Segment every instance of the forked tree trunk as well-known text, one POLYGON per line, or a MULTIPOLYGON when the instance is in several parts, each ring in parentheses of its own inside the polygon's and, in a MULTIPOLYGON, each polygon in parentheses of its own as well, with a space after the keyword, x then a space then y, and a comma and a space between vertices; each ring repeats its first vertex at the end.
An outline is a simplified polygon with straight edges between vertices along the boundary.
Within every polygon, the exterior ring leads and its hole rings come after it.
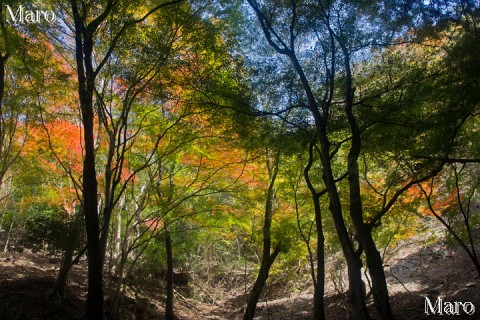
MULTIPOLYGON (((268 15, 264 14, 255 0, 248 0, 252 8, 256 13, 267 40, 271 47, 276 50, 279 54, 287 56, 290 60, 294 69, 298 76, 305 93, 308 108, 314 120, 318 138, 321 146, 320 155, 322 165, 323 175, 322 176, 329 199, 329 207, 348 267, 350 299, 353 306, 352 315, 353 319, 370 319, 365 302, 365 295, 362 286, 361 270, 362 264, 359 253, 355 249, 353 244, 350 239, 349 233, 345 225, 340 198, 333 173, 330 150, 331 143, 327 134, 327 127, 330 107, 332 106, 336 70, 335 67, 335 56, 332 57, 332 63, 327 80, 328 89, 320 104, 317 101, 315 94, 295 52, 295 38, 292 32, 290 41, 284 41, 277 42, 273 39, 279 39, 279 36, 268 19, 268 15), (290 47, 286 44, 289 43, 290 47)), ((324 16, 326 20, 329 33, 330 48, 335 49, 334 31, 330 28, 328 15, 324 16)), ((295 23, 296 15, 296 5, 294 0, 292 6, 293 23, 295 23)))
MULTIPOLYGON (((322 166, 322 177, 329 200, 329 209, 332 216, 339 240, 347 263, 349 279, 349 295, 350 301, 353 307, 351 317, 356 320, 364 320, 371 319, 366 307, 365 296, 361 274, 362 264, 359 253, 355 249, 345 224, 337 183, 334 177, 331 160, 330 149, 331 143, 329 140, 327 132, 327 115, 322 115, 318 104, 309 82, 297 57, 294 51, 287 51, 287 55, 290 59, 294 68, 299 76, 301 83, 307 97, 309 109, 314 119, 317 134, 320 144, 320 158, 322 166)), ((331 108, 330 102, 326 101, 326 105, 322 105, 322 110, 331 108)), ((333 43, 333 34, 330 39, 333 43)))
POLYGON ((379 318, 383 320, 393 319, 393 316, 390 305, 387 284, 383 266, 383 262, 373 239, 370 227, 365 224, 363 217, 363 207, 361 197, 359 170, 358 161, 361 149, 361 133, 356 120, 353 110, 354 90, 352 82, 352 74, 350 66, 350 57, 347 48, 339 40, 344 56, 344 63, 346 75, 345 94, 345 111, 352 136, 352 140, 350 150, 348 156, 348 179, 350 190, 350 215, 356 231, 359 242, 365 253, 367 265, 372 282, 372 292, 376 311, 379 318))
POLYGON ((321 156, 323 171, 323 178, 329 198, 329 207, 342 248, 347 264, 349 283, 349 297, 352 308, 352 319, 359 320, 367 320, 371 318, 366 307, 365 294, 362 277, 362 262, 360 258, 360 254, 355 250, 344 221, 341 203, 335 180, 333 174, 330 158, 330 143, 326 137, 325 127, 320 126, 319 131, 323 132, 320 134, 321 150, 321 156))

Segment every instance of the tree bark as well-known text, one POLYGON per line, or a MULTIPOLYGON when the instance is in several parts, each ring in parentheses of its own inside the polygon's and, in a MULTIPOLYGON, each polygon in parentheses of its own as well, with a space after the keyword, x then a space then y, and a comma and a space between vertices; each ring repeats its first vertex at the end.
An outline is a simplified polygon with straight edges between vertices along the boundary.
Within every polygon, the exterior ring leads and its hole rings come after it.
MULTIPOLYGON (((324 302, 325 280, 325 263, 324 240, 323 229, 322 225, 321 212, 317 213, 318 208, 315 208, 315 217, 317 232, 317 270, 316 281, 314 285, 314 308, 313 308, 315 320, 324 320, 325 318, 324 302)), ((320 208, 319 198, 313 200, 317 203, 313 206, 320 208)))
POLYGON ((122 197, 122 201, 118 210, 116 211, 115 216, 115 225, 113 241, 112 248, 113 251, 112 256, 113 261, 111 265, 116 266, 120 258, 121 254, 122 229, 122 211, 124 207, 124 201, 125 201, 124 197, 122 197))
POLYGON ((352 136, 352 140, 350 150, 348 156, 348 179, 350 191, 350 215, 356 231, 358 239, 365 253, 367 265, 372 282, 372 292, 378 317, 385 320, 394 318, 390 306, 387 284, 382 260, 371 234, 371 228, 364 222, 361 195, 358 159, 360 155, 361 147, 361 134, 353 112, 354 89, 352 86, 352 74, 350 66, 350 57, 347 48, 341 43, 342 50, 344 55, 344 63, 346 76, 345 99, 345 109, 352 136))
POLYGON ((280 252, 281 248, 281 243, 277 244, 272 254, 271 251, 271 227, 274 211, 275 190, 274 186, 278 172, 279 152, 276 152, 273 159, 268 159, 268 151, 267 154, 267 166, 269 171, 270 183, 267 192, 264 218, 263 233, 263 252, 260 269, 253 287, 250 293, 243 319, 246 320, 253 320, 257 304, 261 294, 266 284, 271 266, 280 252))
MULTIPOLYGON (((340 199, 333 174, 331 164, 329 147, 330 143, 326 137, 326 133, 320 133, 321 151, 321 156, 323 171, 323 178, 329 198, 329 208, 333 218, 335 226, 347 264, 349 280, 349 295, 350 301, 353 307, 352 314, 352 319, 359 319, 363 320, 370 319, 365 301, 365 295, 361 271, 363 265, 359 255, 356 251, 350 239, 349 234, 344 221, 340 199)), ((325 130, 323 126, 317 129, 321 132, 325 130)))
POLYGON ((0 14, 2 14, 2 17, 0 17, 0 24, 5 43, 7 47, 6 53, 4 55, 0 53, 0 151, 2 166, 0 173, 1 173, 0 180, 0 187, 3 183, 3 177, 5 174, 8 167, 8 154, 4 154, 5 146, 7 140, 6 136, 5 111, 3 107, 3 103, 5 90, 5 85, 6 77, 5 70, 7 61, 9 57, 8 46, 8 39, 7 39, 5 27, 3 19, 3 8, 0 8, 0 14))
POLYGON ((58 275, 54 284, 53 292, 53 296, 59 297, 62 301, 67 297, 66 292, 66 285, 69 273, 73 259, 74 250, 73 246, 69 246, 65 251, 64 254, 58 275))
POLYGON ((261 266, 257 278, 251 291, 243 319, 246 320, 253 320, 255 313, 257 304, 261 294, 266 284, 271 266, 276 258, 280 252, 280 244, 278 244, 273 252, 266 257, 262 259, 261 266))
MULTIPOLYGON (((317 246, 316 250, 317 254, 317 272, 315 276, 315 270, 312 270, 312 275, 314 287, 314 299, 313 314, 315 320, 324 320, 325 318, 324 300, 325 282, 325 251, 324 244, 325 240, 323 232, 322 217, 322 213, 320 203, 320 199, 323 193, 324 192, 317 192, 311 181, 309 174, 313 161, 313 152, 314 142, 311 142, 309 149, 309 159, 304 171, 304 178, 311 194, 314 207, 315 219, 315 224, 317 232, 317 246)), ((311 261, 312 269, 314 268, 313 263, 311 261)))
MULTIPOLYGON (((164 215, 165 245, 166 251, 167 265, 166 282, 167 280, 166 289, 167 293, 165 311, 165 320, 174 320, 175 318, 173 306, 174 302, 173 279, 174 274, 173 257, 173 253, 171 236, 169 226, 169 222, 164 215)), ((169 177, 169 187, 167 197, 167 203, 169 207, 172 203, 175 189, 174 177, 175 169, 175 164, 170 168, 169 177)), ((161 181, 162 169, 159 163, 159 173, 160 177, 159 181, 161 181)), ((160 199, 161 195, 158 189, 158 195, 160 199)))
MULTIPOLYGON (((348 233, 343 216, 340 198, 333 173, 330 155, 330 143, 327 133, 326 115, 322 116, 320 112, 319 107, 309 83, 297 58, 293 50, 287 54, 291 61, 300 78, 301 83, 309 102, 308 106, 313 116, 318 137, 320 144, 320 158, 322 165, 322 176, 329 199, 329 207, 347 264, 349 279, 349 295, 353 307, 352 314, 353 319, 358 319, 365 320, 370 318, 365 302, 365 297, 361 275, 362 262, 359 255, 355 250, 348 233)), ((324 109, 328 109, 331 106, 325 106, 324 109)))
POLYGON ((97 204, 97 184, 95 162, 94 135, 94 120, 93 101, 95 74, 92 63, 93 41, 92 37, 95 30, 92 30, 86 26, 86 17, 82 17, 78 10, 76 0, 70 0, 73 12, 75 31, 75 55, 77 71, 79 97, 83 128, 84 146, 83 179, 82 183, 83 209, 86 229, 87 241, 88 283, 88 289, 86 305, 86 318, 90 320, 103 319, 103 267, 102 252, 100 247, 99 234, 99 220, 97 204))
POLYGON ((165 243, 167 262, 166 283, 167 281, 166 288, 166 294, 167 292, 165 311, 165 320, 173 320, 175 319, 173 307, 174 294, 173 287, 173 257, 172 244, 169 226, 165 223, 165 243))
POLYGON ((14 220, 12 216, 12 219, 10 223, 9 230, 7 234, 7 237, 4 245, 3 252, 4 254, 8 252, 8 250, 10 242, 11 235, 14 223, 14 220))
POLYGON ((83 251, 80 251, 78 256, 75 260, 73 259, 76 247, 78 247, 79 241, 79 237, 82 220, 81 217, 82 211, 77 209, 74 204, 73 213, 73 224, 69 225, 67 241, 66 247, 64 251, 61 264, 60 269, 55 282, 53 290, 53 296, 56 296, 63 300, 68 297, 66 292, 68 275, 70 270, 73 265, 77 263, 79 258, 83 253, 83 251))

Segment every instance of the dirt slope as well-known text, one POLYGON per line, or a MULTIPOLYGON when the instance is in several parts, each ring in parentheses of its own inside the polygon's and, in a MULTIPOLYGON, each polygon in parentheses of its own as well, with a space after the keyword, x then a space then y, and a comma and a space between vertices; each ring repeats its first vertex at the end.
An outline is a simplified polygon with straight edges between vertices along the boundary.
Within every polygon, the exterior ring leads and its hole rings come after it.
MULTIPOLYGON (((391 294, 391 301, 396 319, 446 319, 450 317, 424 314, 426 295, 434 302, 439 296, 445 301, 473 302, 477 310, 474 315, 451 316, 450 319, 480 319, 480 285, 478 277, 466 255, 460 250, 448 250, 440 243, 427 247, 417 245, 415 241, 407 241, 399 246, 394 256, 385 262, 391 294)), ((54 319, 82 319, 83 315, 86 283, 85 264, 81 264, 73 269, 69 282, 69 300, 65 303, 51 298, 50 293, 60 259, 50 259, 39 253, 35 254, 26 251, 22 253, 8 254, 0 256, 0 320, 27 319, 33 320, 54 319)), ((241 319, 246 297, 243 287, 227 291, 220 286, 209 286, 200 282, 193 282, 187 293, 179 289, 176 294, 176 311, 180 320, 195 319, 241 319), (195 300, 186 296, 195 296, 195 300)), ((291 293, 280 299, 263 300, 258 306, 257 319, 311 319, 311 288, 301 292, 291 293)), ((162 319, 164 299, 161 288, 154 284, 130 289, 122 310, 122 319, 162 319)), ((327 289, 328 295, 325 300, 328 319, 348 319, 347 305, 345 294, 336 293, 330 283, 327 289)))

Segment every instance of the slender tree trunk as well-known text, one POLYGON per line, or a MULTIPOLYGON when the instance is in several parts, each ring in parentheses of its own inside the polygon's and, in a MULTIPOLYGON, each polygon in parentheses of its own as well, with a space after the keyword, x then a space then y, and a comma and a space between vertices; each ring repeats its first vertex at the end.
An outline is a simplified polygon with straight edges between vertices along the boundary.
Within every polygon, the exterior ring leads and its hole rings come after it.
POLYGON ((115 233, 113 239, 113 265, 115 266, 118 262, 120 258, 121 252, 121 241, 122 233, 121 235, 122 227, 122 209, 124 206, 124 198, 121 199, 123 199, 121 204, 119 210, 116 211, 115 218, 115 233))
MULTIPOLYGON (((69 226, 67 241, 68 242, 63 254, 62 261, 59 272, 55 281, 53 291, 53 295, 59 297, 63 300, 67 297, 66 293, 67 281, 70 270, 74 263, 73 258, 75 252, 75 248, 78 246, 79 240, 79 231, 78 231, 81 227, 82 220, 81 218, 82 210, 77 210, 74 204, 73 215, 73 224, 69 226)), ((83 252, 79 252, 79 256, 81 256, 83 252)))
POLYGON ((324 243, 324 239, 322 221, 320 205, 319 201, 319 197, 315 197, 314 202, 315 216, 315 220, 317 232, 317 270, 316 281, 314 285, 314 320, 324 320, 325 318, 324 302, 325 278, 325 260, 324 243))
MULTIPOLYGON (((314 94, 299 62, 293 50, 288 55, 299 77, 308 100, 309 109, 313 116, 318 137, 320 144, 320 157, 322 165, 323 180, 325 185, 326 191, 329 197, 329 207, 347 264, 349 277, 349 293, 351 302, 353 307, 352 314, 353 319, 367 320, 371 318, 366 307, 364 290, 362 285, 363 283, 361 276, 362 262, 351 241, 344 221, 340 198, 333 173, 330 152, 330 143, 327 133, 327 120, 328 114, 322 116, 314 94)), ((322 109, 328 109, 331 105, 327 105, 322 109)))
POLYGON ((310 110, 315 120, 315 125, 320 144, 320 157, 322 165, 322 176, 329 199, 329 207, 345 258, 347 263, 349 279, 349 295, 353 308, 352 319, 366 320, 371 318, 366 307, 364 288, 361 275, 362 263, 359 252, 357 253, 350 239, 348 230, 347 230, 343 216, 340 198, 333 173, 330 155, 330 142, 327 136, 325 119, 321 115, 308 82, 298 61, 295 56, 290 56, 291 60, 300 77, 303 86, 309 99, 310 110))
MULTIPOLYGON (((321 148, 320 152, 323 174, 323 179, 330 202, 329 207, 348 267, 350 298, 353 306, 352 315, 354 319, 370 319, 365 302, 365 296, 362 284, 361 274, 362 262, 351 241, 344 221, 340 199, 332 169, 330 150, 330 143, 327 133, 327 125, 334 88, 335 60, 335 56, 332 54, 331 76, 327 77, 327 84, 330 88, 330 92, 322 102, 321 107, 316 99, 313 91, 295 52, 294 37, 292 31, 289 48, 286 41, 279 44, 272 39, 278 37, 266 16, 261 11, 256 1, 252 0, 248 0, 252 8, 256 12, 267 40, 270 45, 280 54, 287 56, 290 60, 298 76, 306 96, 308 108, 314 118, 315 126, 320 143, 321 148)), ((331 44, 331 49, 335 51, 335 46, 333 38, 333 30, 329 29, 331 44)), ((292 2, 293 20, 294 24, 296 16, 295 2, 292 2)))
MULTIPOLYGON (((126 218, 125 232, 122 240, 120 231, 122 227, 121 222, 121 210, 118 210, 119 212, 117 216, 117 230, 116 234, 121 238, 118 241, 118 254, 115 260, 115 272, 116 278, 114 291, 111 297, 113 303, 109 309, 108 319, 111 320, 117 319, 118 311, 124 296, 122 289, 124 283, 125 277, 127 260, 129 255, 129 251, 131 248, 133 232, 135 232, 135 228, 131 226, 132 220, 126 218)), ((133 201, 136 207, 135 209, 134 216, 138 219, 144 205, 145 193, 139 201, 133 201)), ((122 199, 121 209, 125 206, 125 195, 122 199)), ((138 220, 132 224, 138 225, 138 220)), ((141 189, 144 193, 145 186, 141 189)))
MULTIPOLYGON (((476 248, 472 233, 471 223, 470 216, 471 218, 470 199, 467 203, 465 208, 462 202, 462 198, 459 183, 459 173, 466 167, 463 165, 459 172, 454 165, 451 165, 455 178, 455 185, 457 197, 457 201, 463 220, 467 234, 468 244, 469 242, 469 250, 466 250, 470 258, 474 265, 479 276, 480 276, 480 264, 476 252, 476 248)), ((465 248, 468 248, 466 242, 462 242, 465 248)), ((472 196, 476 192, 477 186, 473 190, 472 196)))
MULTIPOLYGON (((3 106, 3 101, 5 89, 5 72, 6 62, 9 56, 7 52, 4 56, 0 54, 0 154, 2 157, 2 162, 6 163, 7 154, 3 154, 5 148, 6 138, 5 118, 3 106)), ((0 187, 3 183, 3 177, 0 181, 0 187)), ((1 168, 2 173, 4 172, 6 168, 1 168)), ((3 15, 2 10, 4 8, 0 9, 0 14, 3 15)), ((4 28, 1 32, 5 32, 4 28)), ((2 27, 3 25, 3 20, 2 21, 2 27)), ((3 19, 1 16, 0 19, 3 19)))
POLYGON ((93 35, 94 31, 85 26, 86 22, 86 17, 82 17, 78 10, 76 0, 70 1, 72 7, 75 27, 75 38, 76 50, 75 55, 77 68, 78 88, 83 127, 84 147, 83 179, 82 183, 83 209, 86 229, 87 241, 88 283, 88 289, 86 304, 86 318, 90 320, 97 320, 103 319, 103 262, 99 239, 100 233, 99 228, 99 224, 97 192, 97 184, 95 162, 94 119, 93 103, 94 83, 96 75, 93 69, 92 57, 93 47, 93 35))
POLYGON ((367 265, 372 282, 372 292, 375 304, 376 311, 380 319, 393 319, 393 316, 390 305, 387 284, 381 256, 372 237, 371 229, 364 223, 360 189, 359 178, 358 158, 360 147, 360 140, 359 133, 353 133, 352 145, 348 159, 350 195, 350 213, 356 232, 357 237, 365 253, 367 265))
MULTIPOLYGON (((119 179, 114 179, 114 169, 112 169, 112 163, 114 159, 115 151, 118 152, 116 144, 116 129, 112 130, 106 130, 109 135, 109 142, 107 158, 107 162, 105 166, 105 176, 104 195, 105 201, 103 211, 103 217, 102 230, 100 236, 100 248, 102 256, 102 260, 105 260, 108 239, 110 227, 110 223, 114 208, 115 185, 116 185, 119 179)), ((118 162, 115 166, 119 166, 118 162)), ((118 148, 122 148, 119 145, 118 148)))
MULTIPOLYGON (((167 263, 166 283, 166 289, 167 293, 165 311, 165 320, 175 320, 174 309, 174 302, 173 279, 174 271, 173 260, 173 256, 172 241, 169 227, 169 222, 165 215, 163 219, 164 224, 165 236, 165 243, 167 263)), ((167 196, 167 205, 170 206, 172 202, 175 189, 174 177, 175 169, 175 164, 170 168, 169 177, 169 188, 167 196)), ((159 181, 161 181, 162 171, 161 163, 159 163, 159 181)), ((158 195, 160 199, 161 195, 158 189, 158 195)))
POLYGON ((121 302, 123 297, 122 290, 124 279, 125 266, 127 261, 128 239, 125 239, 124 246, 116 268, 116 279, 114 292, 112 295, 112 304, 109 310, 108 319, 113 320, 117 318, 118 313, 121 302))
POLYGON ((142 22, 155 11, 163 7, 177 4, 184 1, 180 0, 167 2, 157 6, 146 14, 142 18, 125 23, 115 36, 103 58, 100 57, 98 65, 94 67, 93 49, 96 42, 95 36, 98 30, 109 17, 119 2, 110 0, 105 3, 100 13, 95 17, 88 16, 91 7, 83 1, 70 0, 74 25, 75 41, 75 55, 79 97, 83 128, 84 148, 83 178, 82 187, 83 205, 87 237, 88 283, 88 290, 86 308, 86 318, 90 320, 103 319, 103 270, 105 247, 108 237, 109 224, 113 208, 111 198, 105 207, 102 232, 100 225, 98 202, 98 190, 95 165, 94 117, 93 102, 93 97, 95 90, 95 80, 98 74, 110 57, 117 43, 118 37, 125 33, 128 27, 142 22))
POLYGON ((88 280, 87 311, 87 319, 102 319, 103 301, 103 265, 102 252, 100 248, 99 233, 99 219, 97 209, 97 187, 93 141, 93 113, 85 112, 84 117, 85 156, 83 176, 83 195, 85 218, 86 231, 87 235, 88 280))
POLYGON ((73 262, 74 246, 67 246, 69 247, 65 250, 59 272, 55 281, 53 291, 53 296, 58 297, 63 300, 67 297, 66 292, 66 285, 68 277, 69 272, 71 268, 72 260, 73 262))
POLYGON ((14 221, 12 217, 12 221, 10 223, 9 230, 7 234, 7 236, 3 250, 3 253, 7 253, 8 251, 11 236, 12 228, 13 230, 14 221))
POLYGON ((314 207, 315 219, 315 224, 317 232, 317 246, 316 250, 317 254, 317 272, 315 276, 313 261, 311 261, 312 274, 312 278, 314 286, 314 301, 313 312, 315 320, 324 320, 325 318, 324 302, 325 280, 325 252, 324 243, 325 241, 323 231, 321 206, 320 205, 320 199, 323 193, 317 192, 311 181, 309 173, 313 163, 313 152, 314 142, 311 142, 309 149, 309 159, 304 171, 304 178, 311 194, 314 207))
MULTIPOLYGON (((480 263, 477 257, 471 236, 469 238, 470 244, 470 248, 467 244, 460 236, 452 227, 434 208, 432 204, 431 197, 431 192, 429 195, 427 192, 419 182, 418 185, 424 195, 428 205, 430 211, 434 216, 447 230, 454 238, 455 240, 467 254, 470 259, 474 265, 477 272, 480 277, 480 263)), ((430 188, 433 189, 433 184, 430 188)))
POLYGON ((99 220, 97 204, 97 185, 95 164, 94 143, 94 130, 92 96, 85 97, 85 92, 80 92, 81 96, 81 100, 84 100, 82 111, 84 130, 85 154, 83 176, 83 202, 87 239, 88 277, 87 314, 87 319, 102 319, 103 299, 103 255, 100 247, 99 234, 99 220))
POLYGON ((276 258, 280 252, 280 244, 278 244, 275 249, 273 253, 263 259, 261 265, 258 275, 250 294, 243 320, 252 320, 254 317, 258 301, 262 292, 265 287, 269 274, 271 266, 276 258))
POLYGON ((280 252, 281 248, 281 243, 278 243, 272 253, 270 252, 271 248, 271 227, 274 210, 275 191, 274 186, 278 172, 279 152, 275 154, 273 159, 268 159, 268 151, 267 154, 267 166, 269 171, 270 183, 267 191, 266 200, 264 221, 263 230, 263 252, 260 269, 253 287, 250 293, 243 319, 245 320, 249 320, 253 319, 258 301, 268 278, 270 269, 273 263, 280 252))
POLYGON ((166 288, 166 294, 167 292, 165 311, 165 320, 175 320, 173 305, 174 296, 173 285, 173 257, 172 242, 169 227, 165 222, 165 243, 167 262, 166 283, 167 281, 166 288))

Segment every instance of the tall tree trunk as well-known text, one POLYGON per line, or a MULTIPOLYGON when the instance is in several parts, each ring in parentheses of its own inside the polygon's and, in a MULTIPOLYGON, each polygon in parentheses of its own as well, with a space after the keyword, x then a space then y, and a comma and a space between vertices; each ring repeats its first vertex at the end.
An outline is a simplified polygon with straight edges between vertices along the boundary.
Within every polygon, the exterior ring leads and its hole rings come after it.
POLYGON ((375 304, 376 311, 380 319, 393 319, 393 316, 390 305, 387 284, 382 260, 371 234, 371 228, 365 224, 363 217, 363 211, 361 195, 358 160, 361 149, 361 134, 353 112, 354 89, 352 86, 352 75, 350 67, 350 57, 347 48, 340 42, 344 56, 344 63, 346 75, 345 100, 345 112, 347 116, 352 136, 351 147, 348 156, 348 179, 350 190, 350 214, 361 246, 365 252, 367 265, 372 282, 372 292, 375 304))
MULTIPOLYGON (((295 41, 293 24, 291 28, 291 37, 290 41, 282 42, 278 43, 272 39, 279 39, 278 33, 276 33, 266 15, 263 14, 256 0, 248 0, 252 8, 256 13, 267 40, 271 47, 276 50, 279 54, 287 56, 290 60, 294 69, 298 76, 305 94, 307 101, 307 106, 314 119, 317 134, 320 144, 320 156, 322 165, 323 179, 329 199, 329 207, 348 267, 350 300, 353 306, 352 315, 353 319, 370 319, 365 302, 365 297, 361 275, 362 263, 359 253, 355 251, 353 244, 350 239, 348 231, 345 225, 340 199, 332 169, 330 150, 330 143, 327 133, 327 124, 334 91, 334 76, 336 72, 335 65, 335 55, 332 54, 331 70, 327 76, 327 84, 329 91, 322 101, 320 105, 317 101, 314 92, 296 55, 294 41, 295 41), (286 44, 289 43, 290 47, 286 44)), ((333 33, 327 21, 327 26, 329 30, 332 52, 336 51, 333 37, 333 33)), ((293 23, 295 23, 296 18, 296 4, 293 0, 292 7, 293 23)), ((329 16, 324 16, 327 20, 329 16)))
POLYGON ((114 165, 118 167, 117 169, 112 169, 112 163, 114 160, 115 153, 120 154, 125 154, 122 152, 118 152, 117 148, 121 148, 121 146, 117 146, 115 140, 117 131, 116 128, 106 130, 109 136, 109 142, 107 158, 107 162, 105 168, 104 198, 105 198, 103 209, 103 217, 102 228, 100 236, 100 248, 103 261, 105 259, 111 219, 114 209, 115 187, 120 181, 118 178, 114 179, 115 170, 122 170, 121 166, 118 162, 114 165))
MULTIPOLYGON (((5 133, 6 135, 5 128, 5 117, 3 107, 3 102, 5 87, 5 68, 6 62, 8 58, 8 53, 4 56, 0 54, 0 155, 4 158, 8 155, 3 154, 4 146, 6 138, 5 133)), ((0 186, 2 185, 3 179, 0 182, 0 186)), ((1 8, 0 10, 0 14, 3 14, 1 8)), ((3 33, 6 30, 2 30, 3 33)), ((3 20, 2 25, 3 27, 3 20)))
POLYGON ((324 240, 323 230, 320 207, 319 198, 314 199, 316 229, 317 227, 317 270, 316 281, 314 285, 314 320, 324 320, 325 318, 324 302, 325 278, 325 263, 324 240))
POLYGON ((371 319, 366 307, 365 296, 365 292, 363 283, 361 270, 363 265, 359 254, 355 249, 350 239, 349 234, 344 221, 340 199, 333 174, 330 160, 329 147, 329 142, 326 137, 326 133, 321 135, 320 141, 321 143, 321 157, 323 169, 323 178, 329 198, 329 208, 333 218, 335 226, 347 264, 349 281, 349 295, 350 301, 353 307, 352 314, 352 318, 362 320, 371 319))
MULTIPOLYGON (((328 113, 323 116, 320 112, 319 106, 316 100, 307 78, 293 50, 287 54, 292 62, 293 66, 297 72, 308 100, 308 105, 315 122, 315 126, 320 144, 320 158, 322 165, 322 176, 329 199, 329 207, 347 264, 349 279, 349 295, 353 307, 352 314, 353 319, 365 320, 370 319, 365 301, 365 296, 361 274, 362 264, 359 253, 357 253, 350 239, 348 231, 345 224, 340 198, 333 173, 330 152, 330 143, 327 133, 327 122, 328 113)), ((328 101, 326 106, 321 109, 326 109, 331 108, 328 101)))
POLYGON ((103 261, 99 238, 100 233, 99 228, 99 220, 97 204, 97 184, 95 162, 94 129, 94 118, 93 103, 94 83, 96 75, 93 68, 92 56, 93 50, 93 38, 94 30, 86 26, 86 17, 82 17, 77 7, 77 1, 71 0, 75 29, 75 53, 78 82, 78 89, 82 119, 83 128, 84 146, 83 179, 82 183, 83 209, 86 229, 87 241, 88 283, 88 289, 86 304, 86 318, 90 320, 99 320, 103 318, 103 261))
POLYGON ((281 243, 277 244, 272 254, 271 251, 271 225, 274 212, 275 190, 274 186, 278 172, 279 152, 276 152, 273 159, 268 159, 268 151, 267 153, 267 166, 269 171, 270 183, 267 191, 263 230, 263 251, 260 269, 253 287, 250 293, 243 319, 245 320, 249 320, 253 319, 258 301, 268 278, 270 269, 274 261, 280 252, 281 248, 281 243))
MULTIPOLYGON (((4 55, 0 54, 0 158, 2 166, 0 168, 0 187, 2 186, 4 181, 4 177, 8 168, 9 156, 7 151, 8 147, 8 135, 6 125, 6 118, 3 101, 4 101, 6 75, 5 73, 6 63, 9 57, 8 50, 4 55)), ((2 32, 7 46, 8 46, 8 42, 4 25, 3 18, 3 7, 0 11, 0 14, 2 14, 2 17, 0 17, 1 25, 2 32)))
POLYGON ((112 249, 113 251, 112 258, 113 256, 113 263, 112 261, 113 266, 117 265, 118 262, 120 258, 121 252, 122 230, 122 211, 124 207, 125 198, 123 197, 122 196, 122 201, 120 205, 120 208, 116 211, 115 216, 115 229, 114 233, 112 249))
MULTIPOLYGON (((321 206, 320 205, 320 199, 324 192, 317 192, 311 181, 309 173, 313 163, 313 152, 314 142, 311 142, 309 149, 309 159, 304 171, 304 177, 311 194, 314 207, 315 219, 315 224, 317 232, 317 246, 316 250, 317 254, 317 272, 315 276, 315 270, 312 270, 312 275, 314 286, 314 301, 313 312, 315 320, 324 320, 325 318, 324 302, 325 280, 325 252, 324 243, 325 241, 323 231, 321 206)), ((313 269, 313 262, 311 262, 312 266, 313 269)))
POLYGON ((353 307, 352 314, 352 319, 366 320, 371 318, 366 307, 364 288, 361 274, 362 264, 359 253, 355 249, 350 239, 349 233, 345 224, 340 198, 333 173, 330 152, 330 142, 327 135, 325 119, 321 114, 307 79, 295 55, 290 55, 291 61, 299 76, 309 101, 309 108, 314 118, 317 134, 320 144, 320 158, 322 165, 322 176, 329 199, 329 207, 341 245, 347 264, 349 279, 349 296, 353 307))
POLYGON ((88 265, 88 281, 87 310, 87 319, 102 319, 103 299, 103 266, 102 251, 100 247, 99 234, 99 220, 97 208, 97 186, 95 164, 93 130, 93 109, 88 109, 82 112, 84 125, 85 155, 83 175, 83 200, 88 252, 87 251, 88 265))
POLYGON ((167 262, 166 283, 167 281, 166 288, 166 294, 167 292, 165 311, 165 320, 173 320, 175 319, 173 307, 174 294, 173 287, 173 274, 174 270, 173 265, 173 257, 172 242, 169 227, 167 223, 165 223, 165 245, 167 262))
MULTIPOLYGON (((169 227, 169 222, 166 216, 163 217, 165 236, 165 245, 166 251, 167 265, 166 282, 167 280, 166 289, 167 293, 165 311, 165 320, 174 320, 175 318, 173 306, 174 302, 173 279, 174 274, 173 257, 173 253, 171 236, 169 227)), ((167 197, 167 204, 168 206, 172 205, 175 188, 174 178, 175 170, 176 165, 175 164, 170 168, 169 177, 169 187, 167 197)), ((162 165, 163 164, 159 163, 159 181, 161 181, 162 171, 162 165)), ((160 190, 157 190, 159 198, 162 196, 160 190)))

